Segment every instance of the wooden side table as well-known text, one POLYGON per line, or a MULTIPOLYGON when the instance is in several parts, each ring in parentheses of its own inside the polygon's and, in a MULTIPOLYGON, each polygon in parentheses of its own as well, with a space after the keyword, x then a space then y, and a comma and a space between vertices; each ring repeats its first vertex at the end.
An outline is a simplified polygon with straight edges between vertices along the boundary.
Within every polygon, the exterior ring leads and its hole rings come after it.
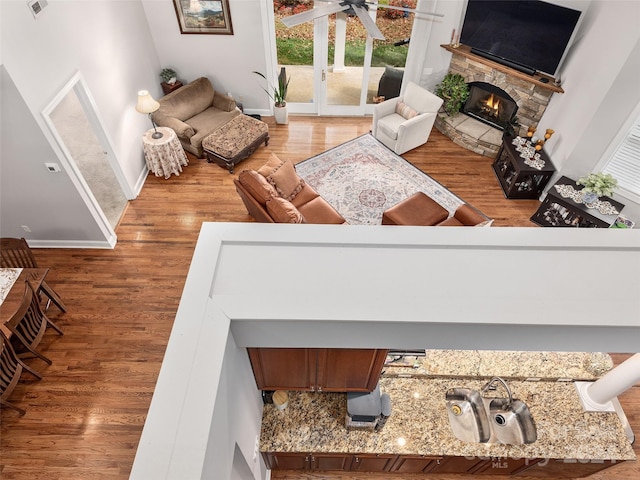
POLYGON ((183 86, 183 84, 179 81, 177 81, 172 84, 171 84, 164 82, 160 83, 163 90, 164 95, 166 95, 179 88, 183 86))
POLYGON ((521 138, 504 135, 501 147, 492 166, 498 180, 506 198, 511 199, 538 199, 555 171, 555 167, 544 150, 540 150, 533 159, 527 157, 527 153, 523 158, 520 145, 513 144, 521 138))
POLYGON ((148 168, 157 176, 163 176, 167 179, 174 173, 177 177, 182 171, 182 166, 188 165, 188 160, 183 148, 176 134, 171 128, 165 127, 157 127, 157 131, 163 134, 161 138, 156 139, 152 137, 154 129, 148 130, 143 137, 143 148, 146 161, 148 168))
POLYGON ((609 228, 616 220, 624 205, 608 197, 601 197, 593 204, 584 204, 581 191, 584 187, 579 185, 573 180, 563 175, 549 190, 546 197, 538 209, 531 218, 532 222, 544 227, 567 227, 590 228, 609 228))

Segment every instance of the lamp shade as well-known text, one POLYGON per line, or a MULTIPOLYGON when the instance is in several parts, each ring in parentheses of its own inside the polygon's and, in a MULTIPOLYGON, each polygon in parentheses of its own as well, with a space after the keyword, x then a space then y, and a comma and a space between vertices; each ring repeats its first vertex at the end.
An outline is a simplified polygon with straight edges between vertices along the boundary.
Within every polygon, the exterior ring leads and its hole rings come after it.
POLYGON ((138 93, 138 98, 136 108, 137 111, 141 113, 148 114, 152 113, 158 110, 160 105, 149 93, 147 90, 140 90, 138 93))

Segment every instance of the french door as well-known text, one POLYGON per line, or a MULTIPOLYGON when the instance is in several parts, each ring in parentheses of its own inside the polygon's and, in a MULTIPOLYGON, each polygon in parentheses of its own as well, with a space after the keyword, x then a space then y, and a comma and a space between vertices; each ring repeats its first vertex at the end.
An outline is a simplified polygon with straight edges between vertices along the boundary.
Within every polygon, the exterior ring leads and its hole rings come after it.
MULTIPOLYGON (((287 65, 286 55, 278 50, 278 65, 284 67, 291 78, 287 100, 287 105, 290 112, 324 115, 361 115, 372 112, 372 101, 376 91, 381 72, 371 74, 370 67, 373 49, 373 41, 363 30, 360 34, 350 32, 347 39, 347 22, 359 22, 358 17, 349 18, 345 12, 321 17, 313 22, 312 46, 306 45, 313 50, 313 55, 307 55, 310 61, 287 65)), ((370 14, 375 20, 375 8, 371 7, 370 14)), ((326 2, 315 1, 318 6, 326 5, 326 2)), ((292 28, 310 29, 310 25, 292 28)), ((279 21, 276 15, 275 22, 279 21)))

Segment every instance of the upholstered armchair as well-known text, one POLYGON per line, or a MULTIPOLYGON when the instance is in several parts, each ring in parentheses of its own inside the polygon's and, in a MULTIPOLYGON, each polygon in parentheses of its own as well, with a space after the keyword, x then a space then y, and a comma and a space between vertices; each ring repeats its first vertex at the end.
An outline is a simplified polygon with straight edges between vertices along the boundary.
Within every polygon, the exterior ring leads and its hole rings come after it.
POLYGON ((427 142, 438 111, 443 102, 441 98, 410 81, 403 95, 399 97, 390 99, 374 106, 372 132, 375 138, 391 149, 397 154, 401 154, 427 142))

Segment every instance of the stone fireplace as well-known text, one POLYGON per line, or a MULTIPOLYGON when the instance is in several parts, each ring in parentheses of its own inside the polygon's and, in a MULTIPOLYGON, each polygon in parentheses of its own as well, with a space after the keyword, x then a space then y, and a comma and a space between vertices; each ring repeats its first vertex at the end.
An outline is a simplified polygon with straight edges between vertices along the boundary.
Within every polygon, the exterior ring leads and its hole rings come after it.
POLYGON ((553 78, 540 74, 531 76, 471 53, 469 47, 462 45, 456 48, 450 45, 441 45, 453 54, 448 72, 461 74, 473 89, 468 101, 473 103, 468 114, 461 113, 451 117, 443 112, 439 113, 435 124, 437 129, 461 146, 480 154, 492 157, 496 156, 502 142, 502 129, 514 118, 519 125, 515 128, 517 134, 524 134, 529 126, 539 122, 550 100, 553 93, 563 93, 562 89, 554 83, 553 78), (498 107, 494 106, 497 99, 498 107))
POLYGON ((483 82, 472 82, 469 84, 470 90, 470 94, 463 106, 462 112, 467 115, 500 130, 504 130, 512 121, 518 109, 517 103, 511 98, 507 92, 491 84, 483 82))

